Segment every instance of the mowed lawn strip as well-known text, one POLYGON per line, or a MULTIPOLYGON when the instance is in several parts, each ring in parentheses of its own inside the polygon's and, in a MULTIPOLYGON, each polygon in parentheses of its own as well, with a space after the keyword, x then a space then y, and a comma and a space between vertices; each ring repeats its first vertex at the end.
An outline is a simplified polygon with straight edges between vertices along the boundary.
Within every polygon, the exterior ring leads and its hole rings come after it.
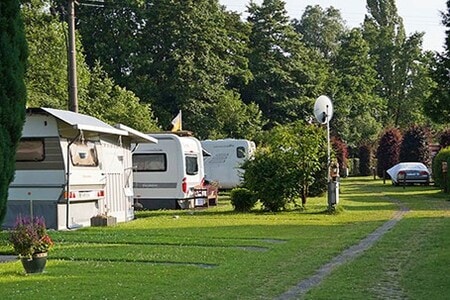
POLYGON ((377 192, 392 200, 397 200, 410 210, 400 222, 377 243, 362 256, 347 264, 337 269, 319 286, 308 293, 304 299, 447 299, 450 292, 450 274, 447 269, 450 263, 450 196, 429 187, 394 187, 386 185, 360 187, 368 192, 377 192))
MULTIPOLYGON (((25 276, 20 262, 0 263, 0 299, 14 299, 32 297, 36 299, 102 298, 115 299, 121 298, 156 299, 164 298, 179 299, 273 299, 312 274, 321 266, 350 246, 355 244, 391 218, 398 207, 386 197, 386 192, 397 191, 401 195, 404 191, 368 178, 353 179, 344 179, 341 185, 340 205, 343 211, 334 215, 325 214, 326 197, 310 198, 305 211, 295 210, 278 213, 253 212, 246 214, 235 214, 227 199, 222 199, 219 206, 203 210, 139 212, 137 220, 105 228, 86 228, 69 232, 50 232, 57 244, 52 251, 44 275, 25 276)), ((440 203, 446 200, 433 198, 438 192, 430 188, 416 188, 419 195, 424 189, 434 201, 440 203)), ((6 242, 7 232, 1 232, 0 252, 11 251, 6 242)), ((320 293, 320 288, 312 291, 320 293)))

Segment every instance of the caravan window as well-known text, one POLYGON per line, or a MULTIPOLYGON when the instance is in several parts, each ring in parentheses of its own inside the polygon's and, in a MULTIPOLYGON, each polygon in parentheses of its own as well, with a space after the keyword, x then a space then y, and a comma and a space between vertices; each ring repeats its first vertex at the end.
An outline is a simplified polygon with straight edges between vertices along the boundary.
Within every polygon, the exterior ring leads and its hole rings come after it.
POLYGON ((245 148, 241 146, 236 148, 236 152, 237 158, 245 158, 246 154, 245 156, 245 148))
POLYGON ((77 142, 73 143, 70 147, 70 156, 73 166, 94 167, 98 166, 99 164, 97 152, 95 143, 90 141, 84 142, 77 142))
POLYGON ((165 153, 156 153, 152 154, 133 154, 133 164, 136 172, 163 172, 167 170, 167 157, 165 153))
POLYGON ((43 161, 45 157, 44 146, 44 139, 20 139, 18 147, 16 153, 16 161, 43 161))
POLYGON ((190 175, 194 175, 198 174, 198 164, 197 155, 188 155, 185 160, 186 164, 186 174, 190 175))

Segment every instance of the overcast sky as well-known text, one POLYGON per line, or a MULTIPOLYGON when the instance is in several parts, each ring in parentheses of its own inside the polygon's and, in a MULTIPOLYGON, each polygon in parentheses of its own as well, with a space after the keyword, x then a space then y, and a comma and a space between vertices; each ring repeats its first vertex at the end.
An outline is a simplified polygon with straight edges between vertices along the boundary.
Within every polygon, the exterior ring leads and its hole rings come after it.
MULTIPOLYGON (((408 35, 414 32, 425 32, 423 47, 425 50, 442 51, 445 38, 445 27, 441 25, 441 20, 440 11, 446 11, 446 0, 396 0, 398 13, 403 19, 406 32, 408 35)), ((364 16, 367 12, 365 0, 284 0, 286 3, 286 8, 291 18, 299 19, 303 13, 306 6, 311 5, 319 5, 324 8, 332 6, 340 10, 343 18, 345 20, 348 27, 353 27, 360 26, 364 19, 364 16)), ((227 9, 239 12, 245 12, 249 0, 219 0, 221 4, 225 5, 227 9)), ((254 0, 255 3, 261 4, 263 0, 254 0)))

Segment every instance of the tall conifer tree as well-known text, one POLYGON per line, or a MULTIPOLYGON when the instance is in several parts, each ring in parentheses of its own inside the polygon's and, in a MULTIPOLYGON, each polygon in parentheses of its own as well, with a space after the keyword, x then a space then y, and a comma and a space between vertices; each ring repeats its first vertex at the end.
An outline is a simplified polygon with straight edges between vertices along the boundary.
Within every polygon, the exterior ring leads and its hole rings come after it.
POLYGON ((249 8, 250 15, 248 20, 252 27, 250 35, 250 43, 249 65, 254 77, 243 91, 243 101, 255 101, 260 107, 265 117, 269 119, 269 126, 289 123, 299 119, 306 119, 310 114, 310 110, 316 97, 323 91, 326 76, 324 60, 318 52, 307 48, 301 39, 300 34, 296 32, 289 19, 285 6, 285 2, 281 0, 264 0, 261 5, 251 2, 249 8))
POLYGON ((15 160, 15 150, 22 131, 25 115, 26 90, 24 82, 27 54, 26 40, 24 35, 23 24, 20 13, 20 4, 18 0, 2 0, 0 3, 0 225, 6 215, 6 204, 8 193, 8 187, 14 176, 15 160))

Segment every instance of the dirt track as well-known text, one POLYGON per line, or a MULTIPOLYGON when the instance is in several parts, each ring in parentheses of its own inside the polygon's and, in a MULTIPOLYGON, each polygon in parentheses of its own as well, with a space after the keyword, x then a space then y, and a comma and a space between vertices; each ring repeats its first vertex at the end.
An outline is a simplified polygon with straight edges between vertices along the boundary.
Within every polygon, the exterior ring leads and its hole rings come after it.
POLYGON ((357 244, 347 249, 317 270, 314 275, 300 282, 289 290, 278 297, 277 300, 300 299, 311 289, 320 284, 324 278, 330 274, 335 268, 348 262, 361 255, 365 251, 373 246, 380 238, 397 224, 409 210, 408 208, 395 199, 389 197, 388 199, 398 205, 399 209, 390 220, 378 228, 357 244))

